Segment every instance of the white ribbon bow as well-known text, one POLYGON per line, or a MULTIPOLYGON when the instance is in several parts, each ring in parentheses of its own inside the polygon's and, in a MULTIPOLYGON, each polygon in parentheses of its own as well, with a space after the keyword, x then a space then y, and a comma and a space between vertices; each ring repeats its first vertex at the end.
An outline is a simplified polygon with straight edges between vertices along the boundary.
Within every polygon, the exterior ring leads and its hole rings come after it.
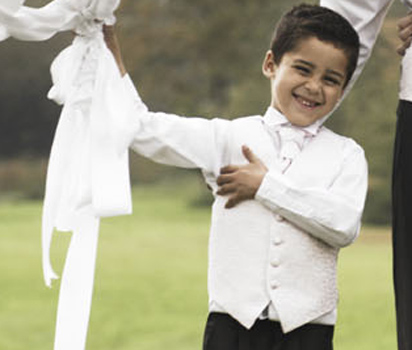
POLYGON ((0 5, 1 8, 5 11, 7 11, 11 13, 15 13, 20 7, 24 2, 24 0, 1 0, 0 5))
POLYGON ((49 254, 53 229, 73 232, 62 278, 56 327, 55 350, 83 350, 85 346, 92 294, 99 223, 101 217, 129 214, 132 210, 128 163, 128 148, 136 125, 131 118, 129 98, 116 64, 103 39, 102 30, 103 23, 114 24, 114 13, 121 0, 55 0, 39 10, 23 6, 13 13, 5 6, 6 0, 0 0, 0 22, 4 29, 2 39, 10 35, 23 40, 45 40, 62 30, 72 30, 78 34, 72 45, 63 51, 52 64, 53 86, 48 96, 63 105, 51 152, 48 169, 43 214, 42 232, 43 266, 45 282, 50 287, 52 279, 58 278, 51 266, 49 254))
MULTIPOLYGON (((14 14, 20 7, 23 4, 24 0, 0 0, 0 11, 4 13, 6 13, 10 15, 14 14)), ((0 22, 0 40, 5 40, 8 36, 7 28, 3 25, 2 26, 0 22)))

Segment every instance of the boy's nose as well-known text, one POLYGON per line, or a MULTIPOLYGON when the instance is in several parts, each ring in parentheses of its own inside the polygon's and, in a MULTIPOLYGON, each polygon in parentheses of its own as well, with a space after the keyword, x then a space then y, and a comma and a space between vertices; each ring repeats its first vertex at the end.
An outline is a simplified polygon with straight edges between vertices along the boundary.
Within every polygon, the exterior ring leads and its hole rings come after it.
POLYGON ((320 93, 321 89, 321 82, 317 79, 310 79, 306 82, 305 86, 306 90, 310 93, 314 95, 320 93))

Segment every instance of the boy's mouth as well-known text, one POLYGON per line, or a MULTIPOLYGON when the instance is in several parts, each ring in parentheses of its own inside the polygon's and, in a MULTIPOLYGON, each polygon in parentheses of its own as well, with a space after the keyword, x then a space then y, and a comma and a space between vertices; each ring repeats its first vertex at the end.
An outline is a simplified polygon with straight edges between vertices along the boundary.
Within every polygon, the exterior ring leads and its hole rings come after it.
POLYGON ((301 96, 294 93, 292 94, 295 100, 303 107, 307 109, 313 109, 321 105, 321 103, 317 101, 311 100, 302 96, 301 96))

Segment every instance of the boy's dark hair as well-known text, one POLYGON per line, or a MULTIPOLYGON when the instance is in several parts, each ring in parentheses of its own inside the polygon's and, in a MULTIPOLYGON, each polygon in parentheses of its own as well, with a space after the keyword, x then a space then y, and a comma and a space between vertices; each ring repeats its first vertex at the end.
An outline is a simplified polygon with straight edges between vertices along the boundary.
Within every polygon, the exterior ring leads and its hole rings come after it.
POLYGON ((277 25, 271 44, 271 50, 274 56, 275 63, 279 64, 284 54, 293 51, 301 41, 310 37, 315 37, 321 41, 330 43, 336 47, 343 50, 348 59, 347 72, 347 78, 345 82, 345 86, 351 78, 357 65, 360 44, 358 34, 347 20, 335 12, 327 8, 315 5, 302 4, 292 8, 292 10, 283 15, 277 25))

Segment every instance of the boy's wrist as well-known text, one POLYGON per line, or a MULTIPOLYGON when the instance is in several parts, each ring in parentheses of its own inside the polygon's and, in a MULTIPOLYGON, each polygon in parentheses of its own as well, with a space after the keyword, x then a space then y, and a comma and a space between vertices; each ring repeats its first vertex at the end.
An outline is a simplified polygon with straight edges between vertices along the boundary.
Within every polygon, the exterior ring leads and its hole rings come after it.
POLYGON ((127 74, 127 71, 123 61, 118 40, 115 31, 114 26, 110 26, 104 25, 103 28, 104 39, 107 47, 111 52, 115 60, 122 78, 123 77, 127 74))
POLYGON ((272 210, 273 210, 275 205, 276 199, 283 195, 286 191, 287 187, 285 183, 284 179, 283 175, 280 175, 273 172, 268 171, 263 178, 259 188, 258 189, 255 196, 255 199, 263 204, 268 204, 269 202, 272 210), (283 178, 283 180, 280 179, 280 177, 283 178))

